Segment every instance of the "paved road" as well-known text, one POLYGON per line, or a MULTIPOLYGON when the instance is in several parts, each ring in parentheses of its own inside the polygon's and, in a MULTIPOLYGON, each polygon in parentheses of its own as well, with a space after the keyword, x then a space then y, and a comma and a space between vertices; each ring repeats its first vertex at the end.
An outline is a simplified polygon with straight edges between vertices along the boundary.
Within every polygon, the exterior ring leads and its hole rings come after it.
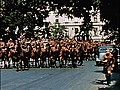
POLYGON ((104 81, 104 74, 102 72, 102 67, 95 66, 95 62, 93 61, 86 61, 83 66, 79 66, 78 68, 61 68, 63 69, 57 68, 41 68, 43 69, 37 68, 30 68, 30 70, 26 71, 15 72, 17 71, 14 69, 2 69, 1 72, 1 90, 105 90, 100 88, 106 87, 108 86, 100 82, 104 81))

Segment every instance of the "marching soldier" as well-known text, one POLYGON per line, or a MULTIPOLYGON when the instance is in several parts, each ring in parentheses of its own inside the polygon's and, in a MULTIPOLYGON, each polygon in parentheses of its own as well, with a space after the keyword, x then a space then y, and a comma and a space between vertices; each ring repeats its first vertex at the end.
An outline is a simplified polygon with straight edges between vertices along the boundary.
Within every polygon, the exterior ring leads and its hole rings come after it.
POLYGON ((50 65, 51 69, 53 66, 54 65, 56 65, 55 57, 56 47, 55 49, 55 44, 56 44, 54 40, 52 44, 51 42, 51 52, 50 65))
POLYGON ((114 66, 114 62, 115 60, 113 54, 110 53, 110 49, 109 48, 106 50, 106 54, 104 56, 103 54, 102 61, 103 63, 104 61, 104 65, 103 70, 105 74, 106 79, 108 86, 110 83, 110 79, 112 71, 114 66))
POLYGON ((24 69, 28 70, 29 68, 28 61, 29 63, 29 53, 27 52, 31 51, 28 49, 30 49, 30 45, 27 45, 27 43, 25 41, 22 48, 24 55, 23 59, 24 65, 24 69))
POLYGON ((88 61, 88 50, 86 45, 84 45, 84 52, 85 60, 88 61))
POLYGON ((76 60, 77 56, 77 52, 75 48, 75 47, 74 43, 71 48, 70 54, 72 62, 72 67, 74 68, 78 67, 76 65, 77 61, 76 60))
POLYGON ((45 67, 46 58, 45 55, 46 51, 46 47, 45 47, 44 43, 41 43, 40 48, 40 53, 41 63, 40 67, 45 67))
POLYGON ((19 41, 18 44, 18 58, 17 67, 17 71, 22 70, 24 70, 22 66, 23 66, 22 63, 24 60, 24 51, 21 49, 23 48, 22 41, 19 41))
POLYGON ((58 67, 60 66, 57 64, 60 64, 60 56, 59 58, 60 51, 60 47, 58 43, 57 43, 55 47, 56 51, 55 49, 55 59, 56 63, 55 63, 57 68, 58 67))
POLYGON ((15 44, 12 39, 10 39, 9 44, 9 50, 8 57, 9 59, 8 64, 8 68, 11 68, 13 64, 13 67, 15 67, 15 55, 16 51, 15 48, 15 44))
POLYGON ((20 65, 21 70, 22 70, 26 69, 28 70, 28 63, 28 59, 26 58, 27 46, 25 42, 26 41, 22 41, 20 47, 20 54, 19 52, 20 62, 19 61, 20 65), (22 64, 25 63, 24 64, 24 69, 23 69, 22 65, 23 66, 22 64), (24 63, 22 63, 22 62, 23 62, 24 63))
POLYGON ((85 53, 84 55, 83 45, 81 45, 81 47, 79 49, 79 55, 80 53, 79 57, 80 55, 79 65, 82 66, 83 64, 84 57, 85 53))
MULTIPOLYGON (((37 67, 37 62, 36 58, 37 52, 36 54, 37 49, 35 48, 37 48, 36 43, 37 42, 33 41, 31 43, 30 56, 32 60, 32 67, 33 67, 35 63, 35 67, 37 67)), ((28 47, 27 47, 28 49, 30 48, 28 47)))
POLYGON ((5 63, 4 58, 5 54, 4 56, 5 52, 5 44, 2 39, 1 37, 0 42, 0 67, 4 68, 5 63))
POLYGON ((48 42, 46 45, 46 53, 45 51, 46 55, 46 67, 50 67, 50 63, 51 53, 51 48, 48 42))

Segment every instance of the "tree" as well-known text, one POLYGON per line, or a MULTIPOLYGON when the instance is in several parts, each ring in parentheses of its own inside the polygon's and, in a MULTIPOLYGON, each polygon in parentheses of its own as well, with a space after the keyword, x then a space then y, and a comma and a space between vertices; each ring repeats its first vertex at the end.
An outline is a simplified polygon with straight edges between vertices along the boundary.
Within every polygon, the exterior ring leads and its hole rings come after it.
MULTIPOLYGON (((91 22, 90 16, 90 12, 89 12, 92 8, 93 5, 96 12, 99 8, 100 10, 101 16, 101 20, 106 22, 106 24, 103 29, 104 30, 107 32, 109 31, 107 30, 111 31, 113 37, 115 38, 115 37, 119 40, 120 33, 119 32, 120 25, 119 21, 120 17, 119 8, 119 0, 1 0, 0 4, 1 4, 0 8, 1 12, 0 11, 1 18, 0 24, 1 22, 1 35, 2 35, 7 32, 5 30, 8 26, 10 29, 9 35, 11 35, 10 32, 14 33, 15 30, 18 25, 19 29, 19 32, 22 32, 24 27, 28 26, 28 32, 33 33, 34 31, 32 30, 36 27, 34 26, 38 26, 42 27, 44 24, 43 20, 47 17, 49 16, 49 12, 51 11, 55 11, 58 15, 66 14, 69 18, 73 18, 73 16, 81 18, 82 16, 84 19, 84 25, 88 25, 89 26, 91 25, 90 20, 91 22)), ((87 32, 90 30, 88 29, 85 30, 89 30, 85 32, 87 32)))
POLYGON ((89 16, 89 12, 87 12, 91 9, 92 1, 93 0, 1 0, 1 13, 0 11, 1 17, 1 29, 2 33, 6 33, 3 31, 8 27, 10 28, 10 32, 12 32, 14 33, 15 28, 18 26, 20 30, 18 31, 22 32, 23 28, 27 26, 28 26, 28 31, 32 33, 33 33, 33 30, 37 25, 42 27, 44 23, 43 24, 43 19, 44 19, 49 16, 48 15, 50 11, 54 11, 60 15, 65 14, 72 18, 73 16, 80 17, 84 17, 85 22, 89 22, 90 20, 89 16))
POLYGON ((106 23, 106 25, 104 25, 103 30, 104 31, 105 31, 107 35, 111 34, 110 38, 111 40, 118 39, 116 40, 120 42, 120 11, 119 0, 96 0, 99 1, 94 4, 94 8, 100 9, 101 21, 107 22, 106 23))
POLYGON ((51 35, 57 39, 59 39, 64 36, 65 29, 66 29, 64 25, 60 25, 60 23, 56 23, 52 26, 51 27, 51 35))
POLYGON ((19 31, 21 32, 23 31, 23 27, 24 29, 27 25, 28 29, 28 33, 29 32, 33 33, 33 30, 37 25, 42 27, 44 23, 43 22, 43 18, 44 20, 47 16, 48 18, 48 15, 49 11, 47 2, 44 0, 1 0, 1 13, 0 11, 1 17, 1 29, 2 33, 0 34, 4 34, 5 32, 5 30, 8 26, 10 30, 9 36, 10 34, 12 37, 12 32, 13 34, 17 26, 19 27, 19 31))
MULTIPOLYGON (((90 21, 91 21, 90 18, 90 13, 89 11, 91 10, 91 6, 94 6, 94 14, 96 14, 97 10, 100 10, 101 21, 105 22, 106 23, 103 27, 103 31, 105 31, 107 35, 110 35, 109 39, 113 40, 116 39, 120 42, 120 11, 119 0, 52 0, 53 2, 53 4, 49 7, 54 6, 53 10, 56 10, 57 9, 58 14, 62 15, 63 13, 67 15, 71 18, 73 18, 73 16, 81 18, 82 16, 84 19, 84 25, 82 26, 87 27, 85 26, 89 24, 89 26, 91 26, 90 21)), ((87 30, 86 32, 88 32, 87 30)))
MULTIPOLYGON (((76 17, 81 18, 83 17, 84 18, 84 22, 83 22, 85 27, 88 27, 85 25, 89 25, 90 26, 91 25, 90 20, 91 22, 90 16, 90 12, 89 11, 93 8, 90 6, 93 6, 93 1, 91 0, 53 0, 53 4, 50 4, 50 7, 53 7, 52 10, 56 10, 57 13, 62 16, 62 14, 65 14, 70 18, 76 17)), ((89 29, 88 28, 84 30, 87 30, 83 33, 86 34, 88 35, 87 37, 89 37, 89 35, 88 34, 89 29)))

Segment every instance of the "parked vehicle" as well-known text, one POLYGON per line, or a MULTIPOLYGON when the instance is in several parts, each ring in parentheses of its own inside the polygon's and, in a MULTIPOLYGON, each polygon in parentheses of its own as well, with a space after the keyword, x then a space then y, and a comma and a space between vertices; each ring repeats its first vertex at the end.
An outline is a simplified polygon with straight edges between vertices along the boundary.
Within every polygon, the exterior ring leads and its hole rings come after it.
MULTIPOLYGON (((106 49, 109 48, 110 49, 110 53, 112 53, 113 49, 113 46, 99 46, 98 49, 98 54, 96 56, 96 65, 98 66, 99 65, 103 65, 103 61, 102 63, 101 59, 102 58, 105 53, 106 55, 106 49)), ((120 58, 119 48, 117 48, 118 52, 118 61, 117 59, 119 65, 120 62, 120 60, 119 56, 120 58)))

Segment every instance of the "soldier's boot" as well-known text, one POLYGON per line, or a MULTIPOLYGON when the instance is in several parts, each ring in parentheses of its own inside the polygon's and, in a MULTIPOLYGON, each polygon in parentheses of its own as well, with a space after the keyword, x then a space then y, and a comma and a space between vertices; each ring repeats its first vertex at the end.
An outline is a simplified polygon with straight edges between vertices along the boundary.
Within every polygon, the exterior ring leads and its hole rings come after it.
POLYGON ((106 77, 107 85, 111 84, 110 83, 110 79, 111 75, 110 74, 106 74, 106 77))

